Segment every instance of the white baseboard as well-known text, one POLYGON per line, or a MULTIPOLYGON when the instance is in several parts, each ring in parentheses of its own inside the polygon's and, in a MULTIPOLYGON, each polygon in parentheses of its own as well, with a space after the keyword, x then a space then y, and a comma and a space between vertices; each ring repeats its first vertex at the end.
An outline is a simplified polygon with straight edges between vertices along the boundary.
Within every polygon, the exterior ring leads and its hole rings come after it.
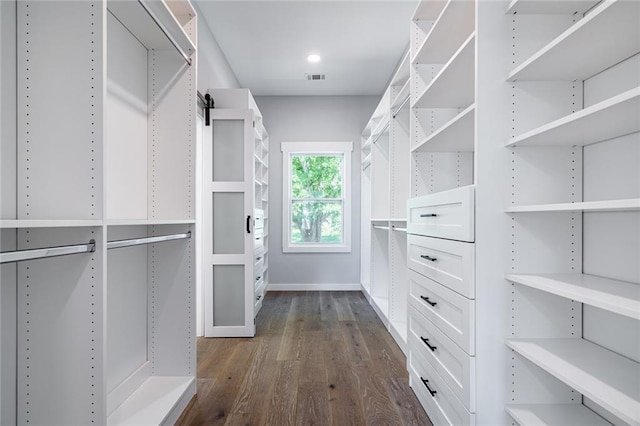
POLYGON ((361 284, 357 283, 280 283, 269 283, 266 291, 361 291, 361 284))

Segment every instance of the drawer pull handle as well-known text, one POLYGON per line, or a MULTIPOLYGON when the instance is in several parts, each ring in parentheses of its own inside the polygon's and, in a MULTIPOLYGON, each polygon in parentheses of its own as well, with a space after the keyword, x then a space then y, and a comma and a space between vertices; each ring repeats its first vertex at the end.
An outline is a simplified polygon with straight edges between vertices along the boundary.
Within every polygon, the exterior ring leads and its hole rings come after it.
POLYGON ((421 218, 430 217, 437 217, 438 215, 434 213, 428 213, 424 214, 421 214, 420 216, 421 218))
POLYGON ((419 297, 428 303, 428 304, 432 306, 436 306, 437 304, 437 302, 435 302, 431 301, 428 297, 422 296, 419 297))
POLYGON ((427 255, 420 255, 421 258, 434 262, 437 261, 437 258, 431 257, 427 255))
POLYGON ((431 395, 431 396, 435 396, 437 393, 437 391, 431 389, 428 384, 429 382, 428 380, 421 377, 420 378, 421 380, 425 386, 428 390, 431 395))
POLYGON ((432 346, 429 342, 429 339, 425 338, 421 336, 420 338, 432 352, 436 350, 437 348, 436 346, 432 346))

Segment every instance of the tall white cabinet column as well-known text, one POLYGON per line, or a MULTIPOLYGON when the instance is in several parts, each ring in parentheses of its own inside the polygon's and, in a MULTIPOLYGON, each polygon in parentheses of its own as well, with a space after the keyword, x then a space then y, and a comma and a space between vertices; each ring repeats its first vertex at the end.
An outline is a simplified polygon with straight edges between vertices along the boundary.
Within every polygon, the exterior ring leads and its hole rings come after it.
POLYGON ((2 136, 1 251, 2 301, 1 396, 0 424, 157 424, 174 422, 195 393, 194 239, 190 238, 194 226, 196 14, 187 0, 172 2, 123 1, 51 2, 2 2, 2 44, 15 46, 16 62, 2 58, 2 129, 12 126, 18 130, 14 138, 2 136), (86 247, 87 251, 50 258, 59 248, 86 247), (28 250, 53 249, 34 258, 28 250), (12 67, 18 70, 11 80, 4 71, 12 67), (3 113, 13 104, 18 116, 3 113))
POLYGON ((362 286, 366 296, 374 309, 401 348, 406 352, 407 330, 407 276, 406 261, 407 257, 406 212, 405 205, 409 190, 409 170, 408 163, 409 141, 409 58, 407 53, 403 58, 380 102, 362 133, 362 205, 361 256, 362 286))
POLYGON ((268 281, 268 238, 269 234, 268 199, 268 161, 269 139, 262 121, 262 116, 249 90, 245 89, 213 89, 208 92, 214 100, 216 108, 210 111, 211 123, 204 130, 203 163, 203 282, 205 297, 205 337, 253 337, 255 333, 255 317, 262 306, 263 298, 268 281))
POLYGON ((412 197, 408 213, 410 286, 409 361, 412 388, 435 424, 616 424, 640 424, 639 314, 640 310, 640 219, 638 195, 640 190, 640 110, 637 100, 640 81, 640 3, 633 1, 422 1, 412 21, 412 156, 412 197))

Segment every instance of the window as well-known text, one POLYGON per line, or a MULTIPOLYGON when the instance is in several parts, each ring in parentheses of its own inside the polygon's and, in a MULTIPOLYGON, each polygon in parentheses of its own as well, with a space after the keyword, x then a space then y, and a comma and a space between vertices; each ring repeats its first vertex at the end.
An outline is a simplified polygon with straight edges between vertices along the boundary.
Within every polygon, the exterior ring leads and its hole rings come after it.
POLYGON ((281 147, 283 155, 283 252, 351 252, 351 247, 351 162, 352 142, 282 142, 281 147))

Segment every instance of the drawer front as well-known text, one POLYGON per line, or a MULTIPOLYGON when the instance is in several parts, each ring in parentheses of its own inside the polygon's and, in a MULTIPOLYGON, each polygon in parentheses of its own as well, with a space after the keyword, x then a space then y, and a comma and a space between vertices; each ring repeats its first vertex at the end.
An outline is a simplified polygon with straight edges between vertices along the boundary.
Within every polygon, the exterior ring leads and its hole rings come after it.
POLYGON ((432 366, 418 353, 414 352, 410 346, 409 353, 409 363, 410 385, 430 418, 434 425, 469 426, 475 425, 475 415, 466 410, 462 404, 434 370, 432 366), (428 381, 425 385, 424 380, 428 381))
POLYGON ((260 230, 264 228, 264 211, 260 209, 255 209, 254 216, 255 214, 254 221, 254 229, 256 230, 260 229, 260 230))
POLYGON ((466 352, 471 355, 475 355, 475 302, 409 269, 409 303, 440 329, 443 333, 456 343, 466 352))
POLYGON ((475 245, 471 243, 440 239, 415 235, 408 235, 408 267, 466 297, 471 299, 475 299, 475 245))
POLYGON ((262 236, 256 236, 258 235, 254 236, 254 250, 255 252, 259 252, 263 251, 264 247, 264 240, 262 236))
POLYGON ((261 255, 256 257, 255 267, 254 268, 256 278, 257 276, 262 274, 264 270, 264 257, 261 255))
POLYGON ((408 343, 412 351, 418 352, 433 366, 435 370, 462 403, 469 412, 476 412, 475 399, 475 357, 471 357, 414 308, 410 305, 408 322, 409 324, 408 343))
POLYGON ((410 199, 407 203, 408 233, 469 242, 474 242, 474 187, 468 186, 451 190, 410 199))

